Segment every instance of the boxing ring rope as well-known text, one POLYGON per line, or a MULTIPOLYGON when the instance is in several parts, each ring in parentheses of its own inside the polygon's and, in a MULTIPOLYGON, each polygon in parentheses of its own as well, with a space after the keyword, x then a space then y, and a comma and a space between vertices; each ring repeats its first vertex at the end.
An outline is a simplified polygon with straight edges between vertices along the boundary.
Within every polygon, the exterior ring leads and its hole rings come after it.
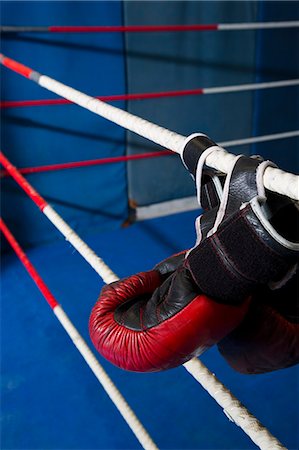
POLYGON ((153 441, 137 417, 111 379, 98 361, 86 342, 72 323, 60 304, 59 304, 22 249, 2 219, 0 217, 0 229, 37 286, 43 295, 58 320, 98 380, 101 384, 105 391, 133 432, 144 449, 155 450, 159 450, 153 441))
MULTIPOLYGON (((291 79, 289 80, 282 80, 270 82, 255 83, 236 85, 221 86, 183 90, 143 93, 138 93, 118 95, 96 96, 95 98, 105 102, 116 101, 126 101, 163 98, 169 98, 187 96, 194 96, 210 94, 241 92, 259 90, 294 86, 299 85, 299 79, 291 79)), ((2 109, 19 107, 46 106, 70 104, 74 102, 64 99, 39 99, 35 100, 3 101, 0 102, 0 108, 2 109)))
MULTIPOLYGON (((69 100, 86 109, 119 125, 124 128, 133 132, 179 154, 183 152, 185 145, 189 138, 155 124, 116 107, 103 102, 55 80, 47 76, 43 75, 28 67, 10 58, 0 55, 0 61, 2 65, 33 81, 52 92, 69 100)), ((289 197, 299 201, 299 194, 298 183, 299 177, 276 168, 269 167, 265 170, 263 181, 266 188, 270 190, 289 197)), ((226 174, 235 160, 236 156, 229 153, 219 147, 207 157, 206 162, 207 165, 226 174)))
MULTIPOLYGON (((197 358, 194 358, 183 365, 186 369, 214 399, 222 408, 227 417, 237 425, 250 437, 253 442, 263 450, 281 450, 285 448, 232 394, 197 358)), ((97 272, 104 282, 109 283, 119 279, 104 262, 87 245, 56 212, 47 202, 20 173, 16 167, 0 152, 0 162, 18 184, 33 201, 52 223, 65 237, 81 255, 97 272)), ((59 313, 59 316, 64 320, 63 314, 59 313)))
MULTIPOLYGON (((62 163, 44 165, 42 166, 19 168, 19 172, 24 175, 44 172, 48 172, 67 169, 86 167, 115 163, 124 162, 135 160, 146 159, 164 156, 175 156, 175 154, 169 150, 164 150, 162 151, 149 152, 141 154, 120 156, 87 160, 62 163)), ((272 140, 276 140, 296 137, 299 136, 299 130, 292 131, 267 135, 253 137, 228 141, 219 143, 220 146, 230 147, 243 145, 262 142, 267 142, 272 140)), ((9 176, 9 173, 5 171, 0 172, 0 177, 9 176)))
POLYGON ((17 170, 7 159, 1 151, 0 154, 0 162, 31 199, 63 235, 67 241, 69 241, 78 252, 91 266, 103 280, 107 284, 119 279, 104 262, 101 258, 97 256, 63 219, 55 211, 47 202, 44 198, 40 196, 37 192, 24 178, 17 170))
MULTIPOLYGON (((54 164, 34 167, 20 168, 18 169, 21 174, 28 174, 59 170, 76 168, 93 166, 109 164, 114 163, 124 162, 134 160, 147 159, 155 157, 166 156, 174 155, 172 151, 166 150, 158 152, 150 152, 142 154, 131 155, 112 157, 97 159, 81 161, 70 162, 54 164)), ((9 175, 8 172, 3 171, 2 174, 0 171, 0 177, 7 176, 9 175)))
POLYGON ((120 26, 0 26, 0 33, 90 33, 123 32, 175 32, 198 31, 235 31, 256 30, 269 29, 292 28, 299 26, 299 21, 280 21, 276 22, 239 23, 198 24, 190 25, 142 25, 120 26))

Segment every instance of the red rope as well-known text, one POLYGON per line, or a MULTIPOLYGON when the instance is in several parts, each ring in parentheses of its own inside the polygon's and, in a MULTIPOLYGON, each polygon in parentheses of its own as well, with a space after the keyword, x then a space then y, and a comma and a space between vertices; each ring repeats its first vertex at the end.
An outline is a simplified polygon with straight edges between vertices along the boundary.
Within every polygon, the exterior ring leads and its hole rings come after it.
MULTIPOLYGON (((142 154, 122 156, 105 158, 97 159, 82 161, 71 162, 40 166, 24 168, 18 169, 18 172, 23 174, 23 175, 43 172, 60 170, 92 166, 129 161, 132 160, 146 159, 155 157, 166 156, 174 155, 174 153, 168 150, 160 151, 146 153, 142 154)), ((10 175, 8 171, 5 170, 1 172, 1 177, 8 176, 10 175)), ((0 162, 2 163, 1 156, 0 154, 0 162)))
POLYGON ((131 32, 175 32, 198 31, 218 31, 260 29, 287 28, 294 28, 299 26, 299 21, 279 21, 277 22, 256 22, 252 23, 248 22, 240 23, 196 24, 161 25, 143 25, 113 26, 47 26, 0 26, 0 33, 46 33, 50 32, 55 33, 88 33, 131 32))
POLYGON ((200 25, 196 25, 155 25, 119 26, 52 26, 48 27, 49 32, 58 32, 56 33, 64 32, 69 33, 78 32, 82 33, 83 32, 158 32, 197 31, 201 31, 218 30, 218 24, 212 24, 200 25))
MULTIPOLYGON (((105 96, 100 96, 94 97, 100 100, 108 102, 112 101, 133 100, 152 99, 156 98, 175 97, 193 95, 200 95, 204 94, 204 90, 201 88, 197 89, 183 90, 169 91, 159 92, 145 93, 125 94, 105 96)), ((71 104, 74 102, 64 99, 40 99, 36 100, 31 100, 9 101, 0 101, 0 108, 26 107, 29 106, 39 106, 58 105, 71 104)))
POLYGON ((26 180, 21 174, 17 168, 9 162, 2 152, 0 152, 0 162, 6 170, 15 180, 22 188, 27 194, 36 204, 40 209, 42 211, 48 203, 41 197, 38 193, 26 180))
POLYGON ((28 79, 33 71, 32 69, 16 61, 9 58, 5 57, 1 54, 0 53, 1 63, 2 65, 22 75, 28 79))
POLYGON ((56 300, 53 295, 40 276, 18 243, 15 238, 7 227, 1 217, 0 220, 0 229, 15 252, 31 277, 34 281, 45 298, 47 302, 52 309, 56 307, 59 303, 56 300))

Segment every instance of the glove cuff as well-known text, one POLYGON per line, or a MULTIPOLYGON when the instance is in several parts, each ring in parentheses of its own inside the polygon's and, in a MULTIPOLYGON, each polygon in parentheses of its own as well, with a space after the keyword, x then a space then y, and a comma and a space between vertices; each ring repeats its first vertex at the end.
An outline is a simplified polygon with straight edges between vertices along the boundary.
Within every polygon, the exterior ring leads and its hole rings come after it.
MULTIPOLYGON (((220 192, 220 203, 197 218, 196 224, 197 238, 196 245, 187 255, 185 265, 189 269, 196 284, 204 293, 222 302, 234 304, 242 302, 245 298, 262 284, 281 284, 280 280, 288 280, 288 274, 295 266, 299 250, 298 238, 298 211, 292 201, 275 194, 267 195, 263 183, 263 174, 267 167, 274 165, 269 161, 264 161, 259 157, 247 157, 240 155, 235 160, 226 176, 223 188, 220 192)), ((197 189, 202 201, 203 196, 203 164, 214 143, 201 135, 190 140, 186 145, 183 155, 191 171, 196 174, 197 189), (211 147, 207 148, 210 143, 211 147)), ((213 199, 217 202, 215 195, 213 199)))
POLYGON ((286 276, 290 269, 296 264, 299 244, 289 241, 279 234, 265 217, 257 200, 254 199, 238 212, 228 217, 226 221, 220 224, 216 233, 211 234, 190 252, 185 263, 192 275, 194 280, 201 290, 213 298, 226 303, 240 303, 252 292, 262 284, 277 282, 286 276))

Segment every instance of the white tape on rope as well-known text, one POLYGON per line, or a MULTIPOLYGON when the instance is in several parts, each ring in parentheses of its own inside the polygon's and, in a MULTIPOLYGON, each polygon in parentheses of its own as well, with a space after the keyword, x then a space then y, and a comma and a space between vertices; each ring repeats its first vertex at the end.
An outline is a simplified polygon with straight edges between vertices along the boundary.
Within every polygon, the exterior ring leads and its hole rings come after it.
POLYGON ((156 450, 158 449, 145 429, 118 389, 116 387, 110 378, 100 364, 82 337, 72 323, 60 305, 54 307, 53 311, 59 321, 90 368, 98 380, 129 426, 144 449, 149 450, 156 450))
POLYGON ((255 143, 267 142, 273 140, 277 140, 290 138, 297 137, 299 136, 299 130, 293 130, 295 131, 290 131, 286 132, 270 134, 266 135, 252 137, 232 140, 228 141, 219 142, 218 145, 224 147, 230 147, 255 143))
POLYGON ((215 400, 223 409, 228 418, 234 422, 243 430, 260 449, 265 450, 287 450, 261 423, 260 423, 221 382, 197 359, 193 357, 193 359, 184 364, 185 369, 194 377, 215 400))
MULTIPOLYGON (((41 75, 38 80, 38 84, 52 92, 69 100, 90 111, 115 123, 133 132, 181 155, 185 146, 186 137, 157 125, 146 120, 101 101, 61 83, 47 76, 41 75)), ((266 188, 297 200, 299 200, 299 177, 295 175, 286 173, 278 169, 268 168, 265 172, 263 181, 266 188)), ((223 150, 216 150, 207 159, 206 164, 225 173, 226 173, 230 166, 232 159, 236 157, 223 150)))
POLYGON ((285 80, 273 82, 255 83, 249 84, 245 84, 229 86, 215 87, 203 88, 202 90, 204 94, 215 94, 224 93, 241 92, 246 91, 266 89, 283 87, 287 87, 299 85, 299 79, 292 80, 285 80))
POLYGON ((281 28, 289 28, 298 27, 299 25, 299 21, 281 21, 279 22, 274 22, 252 23, 238 23, 222 24, 218 24, 218 30, 223 30, 221 31, 228 30, 226 31, 235 30, 256 30, 260 29, 281 28))
MULTIPOLYGON (((299 200, 299 176, 289 173, 288 173, 276 168, 268 167, 266 170, 263 178, 264 186, 268 189, 289 197, 296 200, 299 200)), ((223 149, 219 148, 209 155, 206 160, 206 164, 211 167, 221 171, 222 172, 227 173, 230 166, 237 157, 227 152, 223 149)))
POLYGON ((168 149, 168 148, 178 153, 182 148, 185 138, 180 135, 132 114, 110 105, 74 89, 46 76, 42 75, 39 79, 38 84, 52 92, 69 100, 90 111, 119 125, 168 149))
POLYGON ((98 274, 102 278, 104 282, 108 284, 115 281, 119 279, 118 277, 105 263, 75 232, 56 212, 49 204, 43 210, 43 212, 46 216, 61 233, 90 265, 98 274))

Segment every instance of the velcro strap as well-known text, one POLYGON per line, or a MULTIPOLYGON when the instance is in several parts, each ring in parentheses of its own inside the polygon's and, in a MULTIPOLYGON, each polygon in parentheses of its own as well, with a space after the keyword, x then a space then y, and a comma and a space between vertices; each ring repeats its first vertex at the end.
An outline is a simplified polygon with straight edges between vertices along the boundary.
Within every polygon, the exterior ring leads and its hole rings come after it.
MULTIPOLYGON (((217 145, 205 135, 190 136, 182 154, 182 159, 196 182, 198 202, 206 211, 196 219, 197 240, 195 247, 188 252, 184 264, 190 271, 194 280, 203 293, 221 302, 236 304, 241 302, 263 284, 278 284, 288 277, 289 272, 296 262, 299 249, 299 243, 289 241, 294 235, 293 231, 285 233, 280 225, 276 231, 272 221, 282 209, 283 203, 278 199, 279 205, 272 205, 273 201, 267 202, 266 194, 263 182, 263 175, 267 167, 275 165, 258 157, 248 157, 241 155, 236 157, 226 175, 206 168, 205 162, 210 153, 217 149, 217 145)), ((293 230, 293 215, 291 215, 289 228, 293 230)), ((295 211, 291 204, 290 210, 295 211)))
POLYGON ((197 284, 204 293, 219 301, 227 303, 240 303, 261 284, 266 284, 271 280, 277 280, 283 278, 291 265, 296 262, 297 252, 293 249, 280 244, 265 228, 253 210, 251 202, 243 208, 230 215, 224 222, 220 224, 216 233, 212 234, 204 240, 190 252, 185 262, 197 284))

